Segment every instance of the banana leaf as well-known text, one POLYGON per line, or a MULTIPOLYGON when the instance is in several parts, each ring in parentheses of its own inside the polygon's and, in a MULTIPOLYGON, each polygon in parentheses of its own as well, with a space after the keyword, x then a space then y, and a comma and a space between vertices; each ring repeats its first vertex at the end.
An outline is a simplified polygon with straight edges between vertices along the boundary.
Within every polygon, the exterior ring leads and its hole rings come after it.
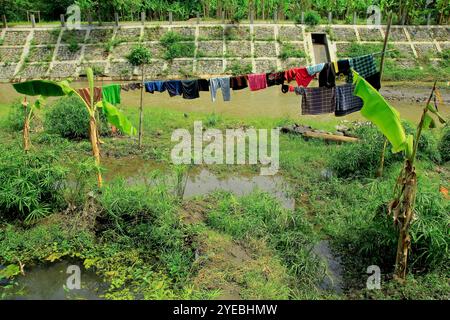
POLYGON ((359 74, 352 70, 355 87, 354 94, 363 100, 363 107, 361 110, 361 114, 366 118, 375 124, 378 128, 386 137, 392 145, 392 150, 394 153, 406 150, 408 146, 404 129, 401 123, 400 115, 397 110, 390 106, 376 89, 375 89, 363 78, 359 74))
POLYGON ((104 101, 101 101, 96 104, 97 107, 102 109, 109 123, 110 123, 116 127, 125 134, 130 135, 136 135, 136 130, 126 116, 119 110, 114 106, 108 102, 104 101))
POLYGON ((73 90, 66 81, 58 82, 47 80, 33 80, 29 81, 13 84, 14 89, 19 93, 30 96, 35 96, 40 95, 46 97, 60 96, 64 96, 70 94, 73 90))
POLYGON ((441 124, 445 124, 446 122, 446 120, 441 116, 436 107, 436 106, 431 105, 433 104, 428 104, 427 108, 429 108, 427 109, 437 117, 441 124))

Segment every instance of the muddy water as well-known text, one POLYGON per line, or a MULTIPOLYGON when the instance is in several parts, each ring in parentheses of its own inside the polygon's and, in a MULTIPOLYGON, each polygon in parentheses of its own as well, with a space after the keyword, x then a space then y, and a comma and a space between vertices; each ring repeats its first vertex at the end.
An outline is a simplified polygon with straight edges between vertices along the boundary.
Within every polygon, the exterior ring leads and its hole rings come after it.
MULTIPOLYGON (((278 85, 261 91, 253 92, 247 89, 232 92, 232 98, 230 102, 224 102, 219 91, 216 103, 211 102, 209 92, 201 92, 201 98, 193 100, 186 100, 179 97, 169 98, 167 92, 151 94, 147 93, 143 96, 145 108, 160 107, 185 112, 200 112, 209 113, 213 111, 221 114, 245 118, 260 116, 276 118, 290 118, 300 121, 305 118, 328 121, 336 118, 331 114, 315 116, 300 116, 300 97, 292 93, 283 94, 278 85)), ((402 118, 413 121, 418 121, 424 104, 423 100, 428 97, 431 84, 397 84, 387 83, 381 92, 400 113, 402 118)), ((8 104, 20 97, 14 90, 11 84, 0 84, 0 104, 8 104)), ((122 105, 126 107, 138 108, 140 93, 137 91, 122 92, 122 105)), ((450 89, 441 89, 443 97, 447 104, 446 108, 442 108, 441 113, 446 117, 450 117, 450 89)), ((357 120, 362 120, 360 113, 356 113, 338 119, 357 120)), ((74 87, 87 87, 86 82, 74 82, 74 87)), ((110 82, 98 82, 97 85, 106 84, 110 82)), ((312 86, 318 85, 313 82, 312 86)))
MULTIPOLYGON (((217 190, 222 190, 231 192, 238 196, 250 194, 255 189, 266 192, 276 197, 285 208, 290 209, 294 209, 295 205, 295 200, 289 196, 290 186, 285 182, 281 176, 239 175, 230 175, 224 178, 219 177, 204 168, 199 170, 190 170, 187 177, 185 190, 183 196, 185 200, 197 196, 206 195, 217 190)), ((112 158, 103 158, 102 163, 106 170, 104 177, 106 181, 110 181, 115 178, 119 177, 123 178, 130 184, 142 183, 146 182, 151 183, 148 179, 152 171, 158 170, 164 174, 164 181, 174 184, 175 178, 169 174, 168 169, 160 164, 153 161, 147 161, 137 158, 116 159, 112 158)))
POLYGON ((331 290, 337 293, 342 293, 344 287, 343 272, 343 268, 341 258, 338 256, 334 255, 327 240, 321 240, 314 246, 313 251, 316 254, 322 259, 326 266, 326 275, 323 280, 319 285, 320 288, 324 290, 331 290))
POLYGON ((25 276, 20 276, 14 280, 18 283, 14 287, 14 293, 8 298, 18 300, 98 300, 104 287, 100 279, 95 273, 81 269, 81 289, 75 289, 69 290, 66 285, 68 278, 74 273, 67 274, 67 268, 74 263, 66 261, 62 261, 51 264, 37 266, 25 271, 25 276))

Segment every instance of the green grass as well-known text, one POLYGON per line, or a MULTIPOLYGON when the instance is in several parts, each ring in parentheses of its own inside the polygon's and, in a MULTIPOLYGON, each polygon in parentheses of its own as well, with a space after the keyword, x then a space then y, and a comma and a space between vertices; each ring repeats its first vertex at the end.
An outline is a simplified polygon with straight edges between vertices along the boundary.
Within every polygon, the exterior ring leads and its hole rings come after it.
MULTIPOLYGON (((418 160, 419 190, 417 201, 417 219, 411 227, 413 241, 408 283, 400 287, 391 280, 393 254, 395 250, 396 232, 384 208, 391 199, 393 186, 402 164, 394 158, 387 165, 383 179, 375 179, 369 172, 344 180, 334 170, 331 177, 322 173, 338 160, 345 168, 346 158, 337 158, 336 153, 350 147, 316 140, 305 141, 301 137, 282 134, 280 138, 280 173, 291 186, 289 194, 296 202, 294 210, 284 209, 272 195, 259 191, 240 197, 222 191, 184 201, 171 191, 172 181, 167 177, 176 175, 170 163, 171 134, 174 129, 185 128, 192 132, 193 121, 202 120, 205 127, 222 129, 244 127, 269 128, 293 123, 290 119, 258 117, 250 119, 192 112, 187 117, 181 112, 158 108, 144 109, 144 148, 139 150, 134 139, 104 137, 101 149, 104 157, 116 158, 115 162, 127 162, 129 158, 155 161, 159 167, 139 174, 148 176, 152 184, 126 185, 124 181, 108 181, 101 193, 96 193, 95 178, 85 182, 75 193, 64 194, 66 202, 78 204, 63 215, 57 212, 27 228, 16 222, 7 224, 0 220, 0 264, 16 264, 16 256, 31 265, 41 263, 48 258, 76 257, 111 284, 105 298, 121 299, 141 297, 149 299, 164 298, 187 298, 206 299, 235 296, 246 299, 320 299, 332 298, 345 299, 362 298, 399 299, 409 298, 428 299, 448 299, 448 220, 449 204, 439 192, 439 186, 448 186, 450 166, 444 163, 440 171, 425 157, 418 160), (329 242, 334 252, 341 256, 345 269, 344 276, 348 289, 342 294, 317 289, 324 274, 324 262, 310 250, 316 242, 324 239, 329 242), (384 275, 381 292, 364 290, 366 278, 360 276, 370 264, 379 264, 384 275), (95 203, 89 201, 88 189, 96 194, 95 203), (200 218, 187 223, 186 216, 200 218)), ((33 153, 58 149, 59 163, 69 169, 69 177, 93 176, 88 163, 76 165, 71 158, 77 162, 91 158, 90 143, 86 140, 72 141, 44 132, 32 132, 33 153)), ((258 166, 211 165, 206 168, 219 176, 258 174, 258 166)), ((11 132, 3 122, 0 132, 0 147, 22 144, 20 132, 11 132)), ((338 121, 303 120, 302 123, 327 131, 333 131, 338 121)), ((123 106, 123 110, 134 124, 138 124, 138 107, 123 106)), ((0 120, 7 117, 9 107, 0 105, 0 120)))

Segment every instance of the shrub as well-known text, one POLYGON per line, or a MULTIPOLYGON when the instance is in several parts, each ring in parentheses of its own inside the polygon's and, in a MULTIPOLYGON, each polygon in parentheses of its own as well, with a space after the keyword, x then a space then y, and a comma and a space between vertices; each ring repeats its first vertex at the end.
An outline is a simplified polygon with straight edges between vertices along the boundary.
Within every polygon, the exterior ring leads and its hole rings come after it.
POLYGON ((310 26, 314 26, 319 24, 321 19, 319 14, 315 11, 307 11, 304 16, 304 22, 308 25, 310 26))
MULTIPOLYGON (((50 108, 46 114, 44 124, 45 127, 48 132, 58 134, 64 138, 75 139, 88 138, 89 122, 89 114, 84 104, 79 97, 74 96, 72 97, 64 97, 60 99, 50 108)), ((108 134, 109 132, 107 121, 105 116, 100 112, 100 134, 108 134)))
POLYGON ((145 47, 142 45, 138 45, 136 46, 135 46, 127 57, 128 62, 134 66, 140 66, 145 65, 150 63, 151 59, 151 54, 149 50, 145 47))
POLYGON ((253 70, 252 64, 243 64, 239 62, 233 62, 231 65, 227 66, 226 71, 226 72, 230 73, 235 76, 239 75, 248 74, 252 73, 252 68, 253 70))
MULTIPOLYGON (((377 170, 380 164, 380 159, 384 141, 383 135, 373 126, 364 126, 355 130, 355 134, 360 138, 360 141, 356 143, 341 145, 332 158, 330 166, 336 173, 340 177, 348 178, 349 177, 362 177, 373 176, 377 170)), ((392 158, 392 154, 390 151, 390 146, 387 147, 385 157, 385 164, 388 164, 392 158)))
POLYGON ((450 160, 450 126, 446 126, 443 130, 443 134, 439 143, 439 150, 442 162, 446 162, 450 160))
POLYGON ((40 151, 39 154, 31 153, 26 154, 18 148, 10 147, 0 151, 0 154, 0 190, 0 218, 15 220, 16 219, 23 220, 26 222, 33 222, 40 218, 61 207, 63 203, 63 199, 64 181, 66 172, 62 167, 57 164, 57 157, 53 152, 40 151))

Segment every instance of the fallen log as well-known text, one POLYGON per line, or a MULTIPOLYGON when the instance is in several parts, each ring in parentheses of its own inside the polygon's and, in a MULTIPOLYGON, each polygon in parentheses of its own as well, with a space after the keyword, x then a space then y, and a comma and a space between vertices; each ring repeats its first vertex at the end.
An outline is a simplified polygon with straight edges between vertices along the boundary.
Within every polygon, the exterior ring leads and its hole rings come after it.
POLYGON ((302 136, 306 138, 317 138, 337 142, 355 142, 359 139, 350 136, 346 136, 344 132, 337 132, 337 134, 330 133, 320 130, 315 130, 308 126, 295 124, 291 126, 281 128, 281 132, 284 133, 297 134, 302 136))
POLYGON ((304 137, 313 138, 321 138, 321 139, 333 141, 338 142, 356 142, 359 140, 358 139, 353 137, 343 136, 331 134, 309 131, 302 134, 304 137))

